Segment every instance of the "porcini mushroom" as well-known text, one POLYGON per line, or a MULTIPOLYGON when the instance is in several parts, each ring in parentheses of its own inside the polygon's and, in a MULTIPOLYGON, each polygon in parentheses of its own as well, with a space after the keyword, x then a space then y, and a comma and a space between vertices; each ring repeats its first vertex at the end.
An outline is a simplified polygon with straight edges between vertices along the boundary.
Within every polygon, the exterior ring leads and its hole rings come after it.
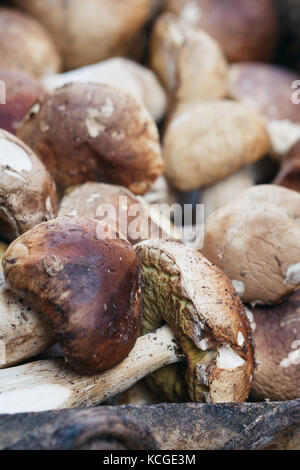
POLYGON ((52 179, 43 164, 35 154, 25 144, 13 135, 3 130, 0 130, 0 232, 2 237, 6 240, 10 241, 41 222, 49 220, 55 217, 57 213, 55 186, 52 179))
POLYGON ((165 170, 161 154, 158 131, 154 122, 147 110, 130 95, 123 90, 106 85, 89 83, 68 84, 45 95, 36 103, 29 113, 27 119, 18 129, 18 136, 38 154, 54 178, 59 192, 70 186, 90 181, 98 181, 123 185, 136 194, 142 194, 148 191, 155 181, 165 170))
POLYGON ((229 276, 242 299, 246 303, 267 305, 278 303, 300 288, 300 195, 294 191, 274 185, 261 185, 245 190, 233 201, 210 215, 205 224, 205 241, 202 253, 220 268, 229 276))
POLYGON ((61 66, 60 58, 53 41, 46 29, 32 17, 18 10, 0 6, 0 44, 1 68, 16 70, 20 70, 36 77, 49 73, 59 73, 61 66))
POLYGON ((250 389, 253 367, 253 353, 250 327, 242 304, 227 277, 197 252, 175 242, 155 239, 136 245, 136 251, 142 265, 144 313, 144 331, 153 331, 139 338, 134 348, 126 359, 118 366, 101 375, 88 377, 76 374, 66 369, 60 360, 42 361, 6 370, 0 372, 0 411, 5 410, 6 414, 21 411, 38 411, 96 404, 127 389, 154 371, 166 365, 183 360, 183 355, 178 350, 177 340, 187 358, 186 380, 184 387, 191 400, 218 402, 243 401, 247 398, 250 389), (161 326, 166 320, 168 324, 153 332, 155 326, 161 326))
POLYGON ((192 102, 196 100, 208 100, 226 97, 228 82, 228 67, 222 51, 216 42, 202 30, 194 28, 170 14, 164 14, 158 18, 153 30, 151 42, 151 65, 168 91, 172 102, 192 102))
POLYGON ((34 103, 45 91, 39 81, 32 77, 20 71, 0 69, 0 79, 5 85, 5 105, 0 106, 0 128, 1 128, 15 134, 18 126, 34 103))
POLYGON ((167 0, 165 9, 177 15, 184 20, 194 25, 202 28, 218 41, 220 45, 224 50, 227 57, 230 62, 250 61, 267 61, 271 60, 275 52, 277 46, 279 35, 279 25, 277 12, 273 0, 225 0, 183 0, 167 0))
POLYGON ((229 76, 229 96, 238 100, 252 109, 260 113, 265 119, 271 143, 271 151, 274 156, 281 157, 285 155, 300 137, 300 107, 293 102, 293 90, 292 85, 300 78, 298 74, 294 72, 279 66, 261 63, 240 63, 231 66, 229 76))
POLYGON ((140 287, 140 271, 138 259, 131 245, 123 239, 99 239, 97 225, 101 223, 87 217, 77 218, 62 217, 39 225, 20 237, 11 244, 3 260, 4 275, 9 289, 25 301, 39 309, 50 319, 51 326, 63 350, 65 359, 73 368, 87 374, 99 372, 115 366, 126 357, 134 345, 139 331, 141 318, 140 287))
POLYGON ((130 0, 114 2, 109 0, 55 0, 48 2, 41 0, 12 0, 12 3, 20 7, 37 19, 47 28, 52 35, 63 58, 64 68, 69 70, 86 65, 118 55, 126 55, 136 40, 139 33, 149 16, 152 0, 130 0))
POLYGON ((145 67, 131 60, 123 58, 112 58, 112 59, 60 74, 50 75, 43 76, 42 82, 46 89, 49 91, 69 83, 80 82, 100 83, 121 88, 130 93, 138 100, 146 106, 150 113, 156 121, 160 121, 166 112, 167 102, 166 93, 153 72, 145 67))
POLYGON ((166 166, 166 174, 172 185, 176 188, 184 191, 188 191, 214 183, 228 176, 248 164, 257 161, 265 155, 269 148, 269 140, 263 119, 256 113, 239 103, 225 100, 215 100, 217 101, 197 102, 178 106, 168 123, 164 137, 163 150, 166 166))
POLYGON ((59 216, 86 216, 105 222, 109 226, 115 227, 117 233, 121 233, 131 244, 135 244, 143 240, 155 237, 160 238, 180 238, 170 219, 160 212, 154 207, 150 206, 142 197, 136 196, 124 187, 105 184, 103 183, 85 183, 85 184, 70 188, 66 192, 60 203, 59 216))
POLYGON ((283 401, 299 398, 300 386, 300 290, 292 295, 283 303, 277 306, 269 307, 259 307, 247 309, 253 328, 257 365, 252 386, 252 397, 256 400, 262 400, 283 401))

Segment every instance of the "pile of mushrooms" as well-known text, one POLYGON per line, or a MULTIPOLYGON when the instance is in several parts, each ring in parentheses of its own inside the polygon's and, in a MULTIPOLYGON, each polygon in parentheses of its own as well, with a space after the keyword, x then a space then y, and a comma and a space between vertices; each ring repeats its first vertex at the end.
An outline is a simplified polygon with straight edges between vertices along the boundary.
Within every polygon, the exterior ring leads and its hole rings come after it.
POLYGON ((300 382, 300 152, 300 108, 291 101, 292 85, 300 79, 298 72, 270 62, 275 57, 280 36, 278 12, 271 0, 188 0, 113 2, 109 0, 55 0, 51 2, 12 0, 0 9, 0 81, 5 85, 5 104, 0 104, 0 336, 0 414, 39 411, 97 405, 111 398, 117 403, 201 402, 222 403, 299 398, 300 382), (183 228, 187 225, 203 236, 203 245, 189 246, 183 228), (187 204, 194 219, 178 223, 176 216, 187 204), (201 223, 193 226, 200 203, 205 206, 201 223))

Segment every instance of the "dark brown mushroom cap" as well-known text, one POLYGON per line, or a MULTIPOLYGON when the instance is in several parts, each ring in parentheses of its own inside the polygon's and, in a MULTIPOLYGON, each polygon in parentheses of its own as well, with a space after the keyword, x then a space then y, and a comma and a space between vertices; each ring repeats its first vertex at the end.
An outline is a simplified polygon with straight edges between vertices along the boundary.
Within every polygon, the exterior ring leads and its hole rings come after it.
POLYGON ((300 140, 298 140, 284 159, 280 170, 273 183, 300 192, 300 140))
POLYGON ((109 225, 116 228, 116 232, 122 233, 127 240, 133 245, 147 239, 151 238, 151 234, 161 238, 174 238, 175 230, 171 221, 159 213, 156 209, 151 207, 142 197, 136 196, 124 187, 105 184, 103 183, 85 183, 85 184, 69 188, 64 195, 61 201, 59 211, 59 216, 87 216, 104 222, 109 225))
POLYGON ((90 83, 75 83, 63 86, 43 96, 29 113, 27 119, 18 130, 18 136, 38 154, 52 175, 60 192, 65 188, 88 181, 98 181, 123 185, 139 195, 148 191, 156 179, 164 170, 157 128, 148 111, 131 96, 123 90, 106 85, 90 83))
POLYGON ((251 308, 248 314, 251 320, 253 327, 257 365, 252 386, 252 396, 257 400, 262 400, 269 399, 273 401, 281 401, 299 398, 300 394, 300 291, 298 291, 280 305, 272 307, 261 307, 251 308))
POLYGON ((28 73, 33 76, 38 77, 44 74, 51 73, 58 73, 61 67, 60 58, 53 41, 48 32, 39 22, 27 14, 16 9, 8 8, 0 6, 0 52, 1 62, 0 67, 15 70, 21 70, 28 73))
POLYGON ((298 74, 285 68, 274 65, 263 63, 245 63, 233 64, 230 69, 229 78, 229 93, 231 97, 240 101, 259 112, 268 120, 288 120, 298 123, 300 122, 300 106, 293 103, 292 98, 293 91, 292 86, 293 82, 300 79, 298 74))
POLYGON ((118 239, 102 239, 98 237, 99 222, 89 218, 64 217, 39 225, 13 242, 10 246, 3 261, 4 273, 8 287, 23 299, 39 309, 49 317, 54 331, 62 347, 67 362, 74 368, 84 373, 97 373, 113 367, 122 361, 129 354, 135 343, 139 331, 141 319, 140 284, 140 271, 139 262, 133 249, 127 241, 118 239))
POLYGON ((182 381, 182 370, 180 366, 170 366, 155 373, 154 380, 157 385, 162 385, 164 391, 171 400, 176 392, 182 400, 188 393, 190 399, 194 401, 222 402, 245 401, 249 393, 253 368, 253 351, 251 341, 251 330, 242 304, 230 281, 227 276, 198 252, 174 241, 160 240, 156 239, 139 243, 135 248, 142 265, 142 274, 143 284, 142 288, 144 316, 143 321, 143 334, 154 330, 166 322, 173 328, 187 360, 186 382, 182 381))
POLYGON ((0 79, 5 85, 5 89, 6 101, 5 105, 0 106, 0 128, 1 128, 15 134, 18 126, 25 117, 27 113, 38 97, 44 93, 45 91, 39 81, 21 71, 17 71, 4 69, 0 69, 0 79))
POLYGON ((253 61, 268 61, 272 59, 279 39, 279 30, 278 17, 273 0, 193 0, 167 0, 166 5, 167 10, 178 15, 183 19, 194 24, 196 26, 200 26, 219 42, 230 62, 253 61))
POLYGON ((10 241, 40 223, 51 219, 55 217, 57 213, 56 196, 56 191, 54 183, 48 172, 43 164, 30 148, 29 148, 15 136, 3 130, 0 130, 0 233, 3 238, 10 241))

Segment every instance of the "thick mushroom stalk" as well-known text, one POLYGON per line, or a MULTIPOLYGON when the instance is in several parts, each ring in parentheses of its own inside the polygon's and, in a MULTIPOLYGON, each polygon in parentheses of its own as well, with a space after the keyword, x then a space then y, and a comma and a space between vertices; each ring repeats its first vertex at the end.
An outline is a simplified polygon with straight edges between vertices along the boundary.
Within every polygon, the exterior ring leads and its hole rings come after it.
POLYGON ((66 367, 63 361, 59 359, 34 362, 24 365, 0 371, 0 413, 8 413, 35 412, 96 405, 126 390, 152 372, 165 365, 180 361, 181 359, 177 354, 177 345, 172 332, 168 326, 164 327, 157 331, 139 338, 134 348, 123 362, 114 368, 102 374, 89 376, 77 374, 66 367))
POLYGON ((140 328, 141 316, 140 289, 140 272, 139 263, 134 250, 126 240, 100 238, 98 230, 101 223, 87 217, 75 218, 62 217, 39 225, 14 241, 10 246, 3 260, 4 274, 8 287, 25 301, 41 310, 50 320, 51 326, 62 348, 66 360, 71 367, 86 374, 97 373, 113 367, 122 361, 129 354, 135 343, 140 328))

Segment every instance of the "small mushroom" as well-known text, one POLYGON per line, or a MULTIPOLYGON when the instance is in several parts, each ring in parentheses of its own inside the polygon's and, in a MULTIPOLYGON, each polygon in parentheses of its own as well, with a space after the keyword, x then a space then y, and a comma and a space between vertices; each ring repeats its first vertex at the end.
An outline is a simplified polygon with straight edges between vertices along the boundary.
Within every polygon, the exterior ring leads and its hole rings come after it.
POLYGON ((11 244, 3 260, 4 273, 7 285, 11 291, 18 295, 26 302, 42 311, 50 321, 52 329, 62 347, 65 359, 71 367, 86 374, 96 373, 114 367, 127 356, 135 344, 140 327, 141 317, 140 287, 140 269, 137 257, 132 247, 127 241, 119 239, 99 238, 98 234, 100 222, 86 217, 78 218, 61 217, 39 225, 20 237, 11 244))
POLYGON ((269 307, 259 307, 248 309, 248 314, 253 327, 257 367, 254 376, 251 393, 254 400, 265 400, 280 401, 291 400, 299 398, 300 386, 300 290, 292 295, 283 303, 277 306, 269 307))
POLYGON ((1 68, 16 70, 20 70, 36 77, 49 73, 58 73, 60 70, 60 58, 52 39, 46 29, 33 18, 24 13, 14 9, 4 7, 0 7, 0 44, 1 68))
POLYGON ((5 85, 5 105, 0 106, 0 128, 12 133, 15 134, 20 123, 25 117, 27 113, 34 103, 45 91, 39 81, 21 71, 10 70, 4 69, 0 69, 0 79, 5 85))
POLYGON ((287 156, 283 159, 280 171, 279 172, 274 181, 274 184, 277 184, 299 192, 300 192, 300 138, 292 148, 287 156))
POLYGON ((274 156, 281 157, 287 153, 294 144, 300 137, 300 107, 293 103, 292 97, 293 93, 292 83, 300 79, 299 75, 285 68, 273 65, 260 63, 240 63, 231 66, 229 77, 229 92, 231 97, 240 101, 252 109, 257 111, 265 118, 271 142, 271 151, 274 156))
POLYGON ((279 26, 278 15, 273 0, 167 0, 165 9, 177 15, 184 20, 198 27, 202 28, 219 42, 230 62, 253 61, 270 61, 273 57, 277 46, 279 35, 279 26))
POLYGON ((180 238, 170 220, 155 208, 151 206, 141 197, 136 196, 124 187, 98 183, 86 183, 86 184, 70 188, 65 194, 60 204, 59 216, 87 216, 101 221, 108 226, 115 227, 117 233, 121 233, 131 244, 135 244, 143 240, 148 239, 154 236, 158 238, 180 238))
POLYGON ((57 213, 55 186, 49 174, 43 164, 35 154, 15 136, 3 130, 0 130, 0 234, 6 240, 10 241, 40 223, 51 219, 55 217, 57 213))
POLYGON ((210 215, 205 224, 205 243, 202 252, 210 261, 214 263, 228 275, 240 296, 244 302, 254 304, 270 305, 278 303, 300 288, 300 195, 294 191, 274 185, 260 185, 246 190, 230 203, 210 215))
POLYGON ((164 14, 158 18, 153 30, 151 44, 151 65, 168 91, 172 102, 193 102, 197 100, 207 100, 223 98, 227 95, 228 68, 226 61, 220 48, 216 42, 202 30, 193 28, 192 26, 170 14, 164 14))
MULTIPOLYGON (((251 329, 242 304, 226 276, 197 252, 173 241, 149 240, 136 246, 136 251, 141 262, 143 274, 144 330, 152 331, 138 339, 134 348, 122 363, 103 374, 86 377, 66 369, 60 359, 35 362, 0 372, 0 412, 12 413, 30 411, 39 411, 97 404, 127 389, 156 370, 169 364, 181 362, 185 356, 187 360, 185 381, 178 373, 176 378, 182 383, 183 396, 195 401, 226 402, 246 400, 250 389, 253 369, 253 350, 251 342, 251 329), (169 324, 153 332, 154 325, 160 326, 166 321, 169 324), (182 349, 183 353, 178 350, 178 343, 182 349)), ((104 292, 111 291, 111 285, 104 292)), ((105 360, 109 362, 110 356, 106 356, 105 360)))
POLYGON ((18 136, 38 154, 55 180, 59 193, 68 187, 90 181, 98 181, 123 185, 138 195, 148 191, 157 178, 163 173, 164 168, 159 141, 159 135, 155 123, 146 109, 124 90, 102 84, 86 83, 75 83, 66 85, 42 96, 30 111, 24 123, 18 128, 18 136))
POLYGON ((191 105, 182 105, 178 106, 168 123, 164 137, 163 150, 166 166, 166 174, 172 185, 176 188, 184 191, 188 191, 212 184, 234 173, 247 164, 257 161, 265 155, 269 148, 269 140, 263 119, 255 112, 239 103, 227 100, 217 100, 206 102, 197 102, 191 105))
POLYGON ((138 100, 146 106, 150 113, 156 121, 160 121, 166 112, 167 102, 166 94, 155 75, 151 70, 131 60, 123 58, 113 58, 106 61, 84 67, 71 71, 60 74, 43 76, 42 82, 46 89, 50 91, 68 83, 81 82, 101 83, 121 88, 130 93, 138 100))
POLYGON ((19 6, 42 23, 51 33, 63 58, 64 68, 69 70, 109 58, 118 55, 126 55, 137 39, 139 33, 149 17, 152 0, 131 0, 121 1, 99 0, 55 0, 48 2, 42 0, 10 0, 13 4, 19 6))

